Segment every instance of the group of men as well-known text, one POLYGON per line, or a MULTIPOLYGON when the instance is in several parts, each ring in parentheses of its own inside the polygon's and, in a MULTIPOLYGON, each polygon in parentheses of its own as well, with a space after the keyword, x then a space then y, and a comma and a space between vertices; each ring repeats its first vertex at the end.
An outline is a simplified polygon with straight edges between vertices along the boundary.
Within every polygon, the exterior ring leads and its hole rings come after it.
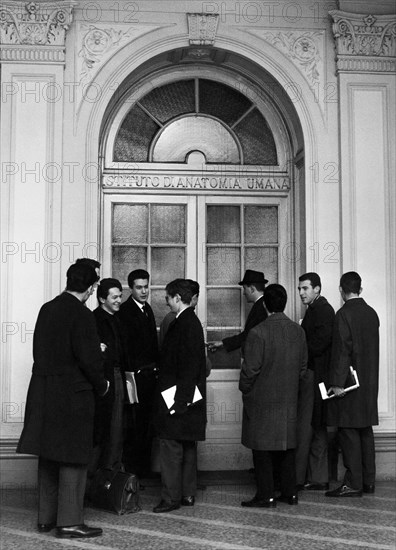
POLYGON ((342 274, 339 289, 345 305, 336 313, 321 293, 321 280, 317 273, 306 273, 300 276, 298 290, 302 302, 307 308, 300 326, 284 314, 287 298, 286 290, 280 285, 272 284, 264 288, 266 281, 262 272, 247 271, 242 282, 246 299, 255 302, 246 321, 245 330, 238 336, 211 343, 208 348, 215 351, 223 345, 229 352, 238 343, 244 349, 239 385, 243 398, 242 444, 252 450, 257 490, 253 499, 241 502, 244 507, 275 507, 278 500, 292 505, 298 503, 298 490, 325 490, 326 497, 358 497, 375 491, 375 450, 372 426, 378 424, 379 322, 377 314, 361 297, 361 278, 355 271, 342 274), (338 429, 338 441, 342 452, 345 471, 343 485, 329 491, 328 446, 328 426, 338 429), (351 367, 356 371, 360 385, 358 389, 349 392, 351 367), (328 399, 323 399, 318 383, 326 383, 328 399), (278 489, 281 495, 274 497, 278 489), (267 313, 261 311, 263 304, 267 313))
POLYGON ((155 317, 147 300, 149 293, 149 273, 140 268, 129 273, 128 282, 132 294, 122 304, 122 284, 115 278, 99 278, 100 265, 96 260, 80 259, 68 269, 66 290, 42 307, 35 326, 33 348, 34 363, 28 393, 24 427, 16 452, 38 455, 39 459, 38 472, 39 501, 38 532, 50 532, 54 527, 58 538, 87 538, 101 535, 103 529, 87 526, 83 519, 83 503, 98 470, 110 472, 121 468, 143 477, 150 475, 152 440, 155 432, 159 438, 162 486, 162 500, 153 510, 158 513, 194 504, 197 480, 197 442, 205 437, 206 415, 206 386, 207 364, 202 326, 194 312, 199 292, 198 282, 179 278, 166 285, 166 301, 171 311, 162 327, 162 344, 159 350, 155 317), (176 391, 171 405, 167 407, 160 392, 174 387, 176 391), (92 312, 84 305, 96 289, 99 306, 92 312), (135 394, 132 400, 128 391, 127 380, 133 380, 135 394), (201 398, 193 404, 196 388, 201 398))
MULTIPOLYGON (((197 441, 205 439, 206 415, 206 377, 210 371, 201 324, 194 311, 199 295, 199 283, 188 279, 177 279, 166 285, 165 298, 170 310, 161 327, 159 346, 153 311, 147 301, 149 293, 149 273, 141 269, 132 271, 127 280, 132 294, 122 303, 122 285, 117 279, 99 279, 99 262, 83 258, 69 267, 65 291, 41 308, 35 328, 33 346, 34 363, 28 394, 24 427, 17 451, 38 456, 39 511, 38 530, 45 533, 56 527, 56 536, 63 538, 81 538, 99 536, 103 530, 84 524, 83 508, 87 474, 97 468, 114 469, 123 464, 127 470, 145 478, 150 472, 153 425, 160 445, 161 501, 152 511, 161 513, 193 505, 197 487, 197 441), (84 304, 96 289, 99 306, 93 313, 84 304), (127 390, 127 379, 135 385, 133 397, 127 390), (170 404, 163 396, 174 389, 170 404)), ((316 273, 303 274, 299 280, 300 297, 307 310, 300 326, 284 314, 288 294, 282 285, 268 283, 262 272, 247 270, 240 284, 248 302, 253 304, 242 333, 207 345, 212 352, 223 346, 228 352, 241 347, 243 359, 239 385, 243 398, 242 444, 252 449, 257 489, 254 498, 241 504, 248 507, 274 507, 277 501, 298 504, 297 490, 328 489, 327 444, 327 425, 338 427, 346 474, 341 488, 326 492, 327 496, 361 496, 362 492, 374 492, 375 456, 372 426, 378 423, 377 403, 378 383, 378 316, 360 297, 362 281, 356 272, 348 272, 341 277, 340 291, 345 304, 336 314, 321 293, 321 281, 316 273), (350 366, 356 369, 361 383, 357 391, 345 392, 350 366), (318 382, 325 382, 333 398, 326 400, 327 410, 318 390, 318 382), (279 487, 281 495, 275 498, 275 492, 279 487)))

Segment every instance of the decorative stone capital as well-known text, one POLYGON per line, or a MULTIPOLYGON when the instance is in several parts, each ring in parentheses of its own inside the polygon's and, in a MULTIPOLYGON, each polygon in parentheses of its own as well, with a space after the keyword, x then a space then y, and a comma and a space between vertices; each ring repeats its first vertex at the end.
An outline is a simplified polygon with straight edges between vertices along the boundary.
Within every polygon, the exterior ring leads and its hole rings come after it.
POLYGON ((77 3, 72 1, 66 2, 31 2, 27 3, 19 2, 12 2, 7 0, 2 3, 0 11, 1 39, 1 44, 57 45, 65 45, 65 34, 72 20, 72 8, 77 3))
POLYGON ((215 40, 216 33, 218 25, 219 15, 217 14, 187 13, 188 20, 189 40, 189 45, 213 45, 215 40))
POLYGON ((76 0, 45 2, 23 2, 7 0, 3 0, 0 10, 0 42, 2 46, 2 52, 1 59, 11 61, 23 61, 60 62, 64 56, 65 34, 71 23, 73 6, 77 4, 76 0), (41 51, 39 47, 44 47, 41 51))
POLYGON ((337 10, 329 11, 333 19, 333 32, 335 40, 337 53, 337 65, 339 70, 386 72, 394 70, 396 53, 396 15, 373 15, 349 13, 337 10), (372 63, 367 59, 372 57, 372 63))

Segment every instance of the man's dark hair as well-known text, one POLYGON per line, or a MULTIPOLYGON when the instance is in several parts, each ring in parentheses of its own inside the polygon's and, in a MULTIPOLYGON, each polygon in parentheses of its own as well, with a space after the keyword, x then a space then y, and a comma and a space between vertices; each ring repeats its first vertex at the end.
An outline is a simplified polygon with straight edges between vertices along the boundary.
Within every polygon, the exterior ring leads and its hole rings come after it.
POLYGON ((106 278, 101 280, 99 285, 97 289, 97 298, 99 302, 99 298, 106 299, 111 288, 118 288, 122 293, 122 286, 119 280, 118 280, 114 278, 106 278))
POLYGON ((265 283, 259 282, 253 282, 248 285, 248 286, 252 286, 255 287, 258 292, 264 292, 265 288, 265 283))
POLYGON ((317 273, 313 272, 309 272, 300 276, 299 279, 300 282, 307 280, 311 281, 311 285, 314 289, 317 286, 322 287, 321 282, 320 276, 317 273))
POLYGON ((173 297, 177 294, 179 294, 181 299, 183 303, 189 305, 192 299, 193 295, 192 289, 191 285, 189 281, 185 279, 175 279, 166 285, 166 291, 169 296, 173 297))
POLYGON ((361 282, 362 282, 361 278, 357 272, 352 271, 350 272, 344 273, 341 277, 340 281, 340 285, 345 294, 349 294, 351 293, 355 294, 359 294, 361 287, 361 282))
POLYGON ((80 258, 75 261, 76 264, 85 264, 89 265, 95 269, 99 269, 101 265, 97 260, 89 258, 80 258))
POLYGON ((136 269, 129 273, 128 278, 128 285, 132 290, 134 282, 134 281, 138 279, 145 279, 150 280, 150 276, 148 272, 146 270, 142 269, 136 269))
POLYGON ((192 293, 192 296, 197 295, 199 295, 200 290, 200 286, 198 282, 190 279, 186 279, 186 281, 190 284, 192 293))
POLYGON ((270 313, 277 312, 283 312, 285 308, 287 301, 287 294, 286 290, 282 285, 278 284, 271 284, 264 290, 264 302, 267 309, 270 313))
POLYGON ((93 266, 81 262, 71 265, 67 271, 67 277, 66 290, 74 292, 83 293, 98 280, 97 274, 93 266))

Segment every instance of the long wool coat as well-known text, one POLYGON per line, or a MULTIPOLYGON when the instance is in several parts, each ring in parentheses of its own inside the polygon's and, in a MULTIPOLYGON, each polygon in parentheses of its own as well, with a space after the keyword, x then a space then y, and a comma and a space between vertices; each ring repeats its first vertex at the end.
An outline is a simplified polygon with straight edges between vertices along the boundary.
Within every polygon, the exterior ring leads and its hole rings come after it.
POLYGON ((245 343, 248 334, 251 329, 259 323, 263 321, 267 318, 267 312, 264 306, 264 297, 262 296, 254 303, 247 317, 244 329, 241 333, 223 339, 223 345, 227 352, 229 352, 241 348, 243 356, 245 343))
POLYGON ((298 324, 292 321, 283 313, 274 313, 250 331, 245 344, 245 356, 240 376, 239 388, 243 395, 242 445, 255 450, 283 450, 295 448, 297 443, 297 401, 300 377, 304 376, 307 366, 307 349, 304 331, 298 324))
POLYGON ((200 441, 205 439, 206 417, 206 364, 204 338, 201 324, 193 309, 188 307, 170 324, 163 343, 161 354, 155 424, 158 436, 163 439, 186 440, 200 441), (192 403, 195 387, 196 385, 204 398, 189 406, 184 413, 170 415, 160 392, 176 385, 175 400, 185 403, 192 403))
POLYGON ((124 403, 126 395, 125 371, 129 370, 126 349, 126 336, 124 328, 117 316, 107 313, 102 307, 98 307, 93 312, 96 322, 97 330, 100 342, 106 345, 106 349, 102 354, 104 361, 104 369, 105 377, 110 383, 109 391, 103 396, 96 395, 95 404, 94 442, 101 443, 108 441, 110 437, 110 430, 113 406, 115 398, 114 367, 120 368, 122 378, 124 385, 124 394, 121 398, 124 403))
POLYGON ((308 353, 308 368, 314 372, 314 407, 312 419, 312 426, 317 427, 326 425, 326 402, 322 399, 318 384, 324 382, 327 386, 328 378, 328 372, 331 354, 332 339, 335 313, 333 308, 323 296, 319 296, 316 300, 309 305, 307 309, 301 325, 306 334, 308 353))
POLYGON ((357 371, 360 387, 351 391, 341 398, 335 397, 328 401, 328 425, 341 427, 360 428, 378 424, 378 408, 377 404, 378 392, 379 362, 379 319, 374 309, 369 306, 362 298, 355 298, 346 301, 342 308, 336 313, 334 329, 329 379, 329 386, 345 387, 351 365, 357 371))
POLYGON ((34 365, 28 392, 24 426, 16 452, 37 455, 53 461, 80 464, 88 464, 93 446, 94 390, 101 394, 106 391, 107 383, 104 377, 102 356, 93 313, 74 296, 68 292, 64 293, 42 306, 35 327, 33 342, 34 365))

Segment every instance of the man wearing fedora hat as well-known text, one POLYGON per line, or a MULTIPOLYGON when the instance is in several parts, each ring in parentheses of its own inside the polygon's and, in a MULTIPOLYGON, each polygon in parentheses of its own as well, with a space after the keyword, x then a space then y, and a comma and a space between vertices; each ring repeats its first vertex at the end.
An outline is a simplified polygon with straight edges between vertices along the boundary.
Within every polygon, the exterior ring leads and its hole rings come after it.
POLYGON ((254 303, 246 320, 244 330, 240 333, 230 337, 222 339, 224 340, 209 342, 208 349, 213 352, 222 347, 228 352, 241 348, 243 356, 244 343, 250 330, 258 324, 268 318, 263 299, 265 284, 269 281, 265 279, 263 272, 251 270, 246 270, 243 279, 238 284, 244 287, 244 295, 248 303, 254 303))

